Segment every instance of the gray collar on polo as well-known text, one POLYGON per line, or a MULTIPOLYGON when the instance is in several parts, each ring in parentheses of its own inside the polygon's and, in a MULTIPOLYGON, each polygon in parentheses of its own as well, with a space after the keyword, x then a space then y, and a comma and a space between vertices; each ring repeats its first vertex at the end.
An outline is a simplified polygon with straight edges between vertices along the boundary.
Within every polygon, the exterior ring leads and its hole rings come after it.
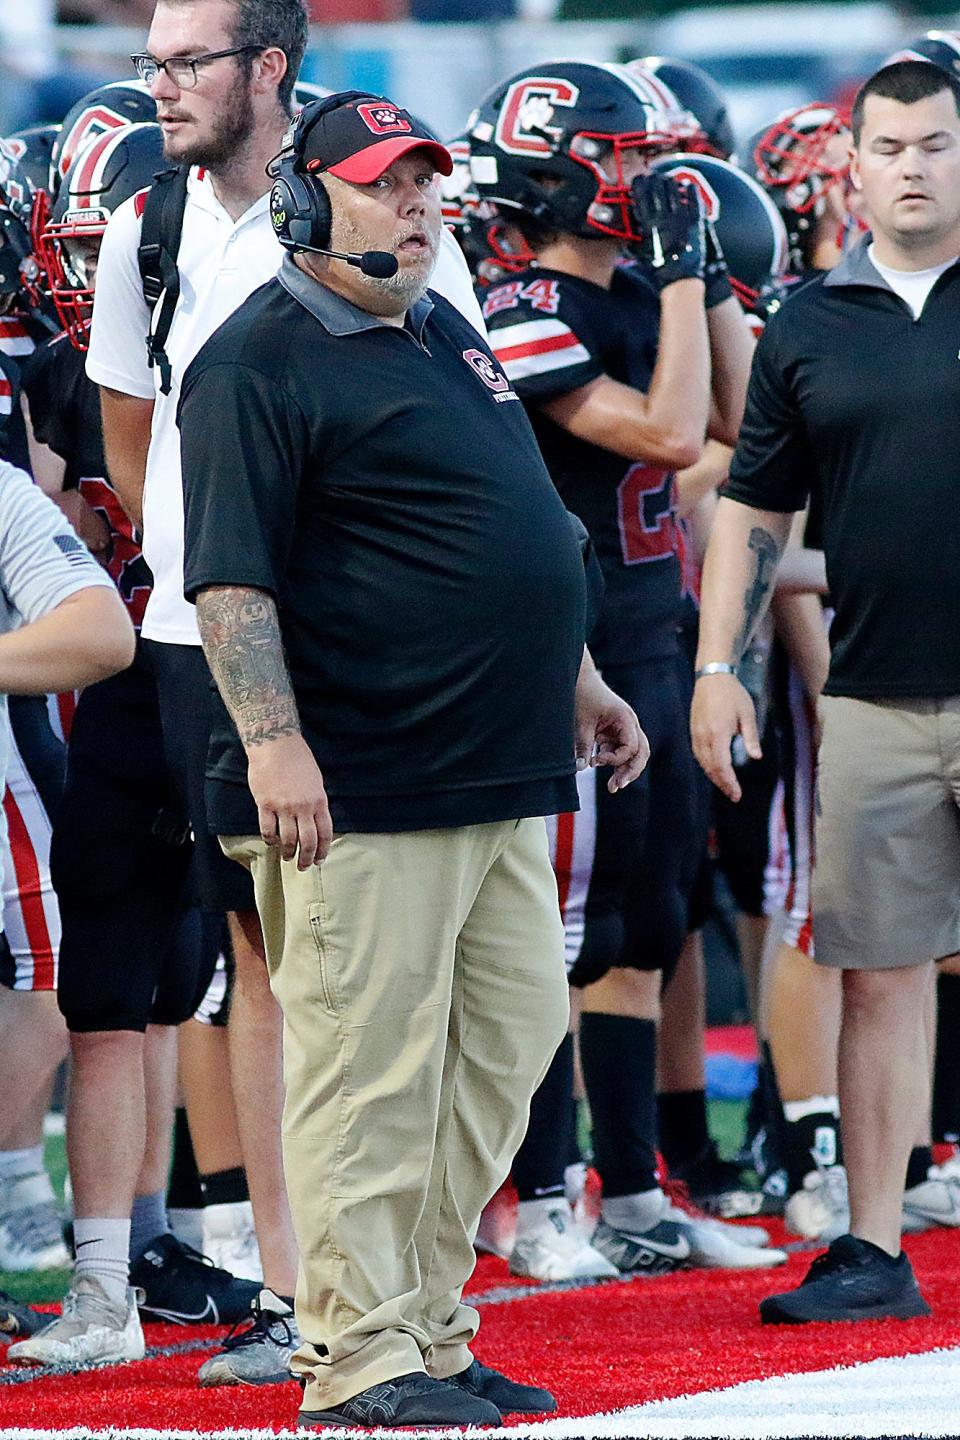
POLYGON ((868 247, 872 240, 872 235, 867 234, 859 242, 846 251, 836 266, 829 272, 824 281, 824 286, 857 286, 881 289, 895 294, 872 262, 868 253, 868 247))
MULTIPOLYGON (((343 336, 382 327, 386 324, 382 319, 356 306, 301 270, 296 264, 292 254, 288 253, 284 256, 279 274, 280 284, 333 335, 343 336)), ((408 312, 406 322, 422 345, 423 328, 434 307, 432 301, 424 295, 408 312)))

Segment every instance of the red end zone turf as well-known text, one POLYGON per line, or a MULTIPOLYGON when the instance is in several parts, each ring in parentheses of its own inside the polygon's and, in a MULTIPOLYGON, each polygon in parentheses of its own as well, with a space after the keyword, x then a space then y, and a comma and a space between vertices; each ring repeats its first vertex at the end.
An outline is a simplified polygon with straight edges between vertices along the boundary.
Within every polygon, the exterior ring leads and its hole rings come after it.
MULTIPOLYGON (((806 1270, 811 1254, 797 1254, 780 1270, 747 1273, 690 1271, 646 1281, 526 1295, 523 1282, 510 1281, 503 1261, 481 1258, 470 1290, 480 1301, 483 1322, 477 1349, 479 1357, 518 1378, 548 1385, 558 1395, 561 1415, 581 1416, 757 1379, 960 1345, 960 1231, 935 1231, 906 1241, 922 1286, 935 1314, 928 1320, 779 1328, 760 1326, 756 1306, 764 1294, 796 1284, 806 1270)), ((199 1390, 194 1379, 207 1349, 72 1376, 49 1376, 21 1381, 11 1366, 0 1371, 0 1426, 7 1428, 123 1427, 203 1430, 292 1426, 300 1394, 295 1385, 237 1389, 199 1390)), ((218 1331, 149 1325, 146 1343, 167 1348, 218 1336, 218 1331)))

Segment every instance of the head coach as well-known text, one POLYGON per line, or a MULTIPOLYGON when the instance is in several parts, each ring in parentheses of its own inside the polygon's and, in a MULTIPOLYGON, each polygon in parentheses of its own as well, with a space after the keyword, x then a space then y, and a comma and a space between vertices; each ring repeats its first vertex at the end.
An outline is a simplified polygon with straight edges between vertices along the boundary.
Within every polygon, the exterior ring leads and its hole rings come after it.
POLYGON ((481 1209, 505 1175, 525 1128, 530 1099, 566 1029, 567 1004, 557 899, 541 816, 575 807, 574 753, 613 766, 612 789, 641 772, 647 751, 633 712, 602 684, 584 649, 587 594, 579 537, 545 470, 522 407, 486 345, 448 302, 427 289, 440 240, 440 201, 434 175, 451 170, 450 156, 408 113, 379 98, 347 93, 307 106, 274 165, 273 221, 287 254, 278 277, 254 294, 205 346, 185 377, 179 416, 186 506, 185 594, 196 602, 204 649, 231 720, 214 732, 208 776, 213 817, 226 852, 252 869, 273 987, 285 1014, 285 1167, 302 1260, 297 1312, 304 1342, 292 1365, 305 1383, 302 1424, 494 1424, 502 1412, 553 1409, 552 1396, 479 1365, 469 1351, 479 1316, 461 1301, 481 1209))
POLYGON ((732 799, 740 798, 730 763, 730 740, 740 730, 750 754, 759 753, 750 702, 731 671, 767 602, 791 518, 815 487, 821 496, 828 579, 835 610, 830 671, 823 704, 813 910, 817 962, 843 971, 844 1010, 840 1042, 840 1103, 853 1232, 836 1240, 797 1291, 763 1301, 763 1319, 787 1322, 922 1315, 928 1312, 899 1241, 907 1160, 929 1101, 929 1066, 924 1020, 933 962, 960 949, 960 607, 957 603, 960 527, 957 457, 960 449, 960 82, 931 64, 908 60, 881 69, 861 89, 853 109, 852 179, 871 219, 872 238, 851 249, 832 272, 801 290, 771 321, 757 348, 742 433, 707 555, 692 731, 700 763, 732 799))

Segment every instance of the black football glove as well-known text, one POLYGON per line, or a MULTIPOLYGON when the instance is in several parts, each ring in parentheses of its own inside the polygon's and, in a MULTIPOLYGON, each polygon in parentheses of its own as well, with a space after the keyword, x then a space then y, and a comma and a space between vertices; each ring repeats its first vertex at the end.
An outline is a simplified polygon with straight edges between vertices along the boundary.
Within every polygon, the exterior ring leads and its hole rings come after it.
POLYGON ((730 283, 728 266, 713 222, 706 218, 705 223, 706 256, 704 277, 705 283, 705 308, 709 310, 731 298, 734 293, 730 283))
POLYGON ((659 292, 681 279, 705 279, 706 253, 705 224, 699 192, 692 186, 679 184, 670 177, 656 172, 634 178, 631 187, 634 221, 643 238, 637 251, 649 269, 651 277, 659 292))

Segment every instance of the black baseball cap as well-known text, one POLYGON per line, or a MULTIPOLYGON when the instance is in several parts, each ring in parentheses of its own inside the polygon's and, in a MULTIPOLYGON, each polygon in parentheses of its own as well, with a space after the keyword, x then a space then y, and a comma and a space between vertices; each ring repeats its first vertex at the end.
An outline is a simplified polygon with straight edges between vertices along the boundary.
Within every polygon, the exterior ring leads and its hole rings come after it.
MULTIPOLYGON (((307 172, 326 172, 344 180, 359 184, 372 183, 401 156, 416 148, 427 149, 436 170, 445 175, 452 173, 453 161, 448 151, 415 116, 380 95, 362 95, 334 108, 323 111, 304 136, 301 157, 307 172)), ((302 119, 309 120, 308 108, 302 119)))

